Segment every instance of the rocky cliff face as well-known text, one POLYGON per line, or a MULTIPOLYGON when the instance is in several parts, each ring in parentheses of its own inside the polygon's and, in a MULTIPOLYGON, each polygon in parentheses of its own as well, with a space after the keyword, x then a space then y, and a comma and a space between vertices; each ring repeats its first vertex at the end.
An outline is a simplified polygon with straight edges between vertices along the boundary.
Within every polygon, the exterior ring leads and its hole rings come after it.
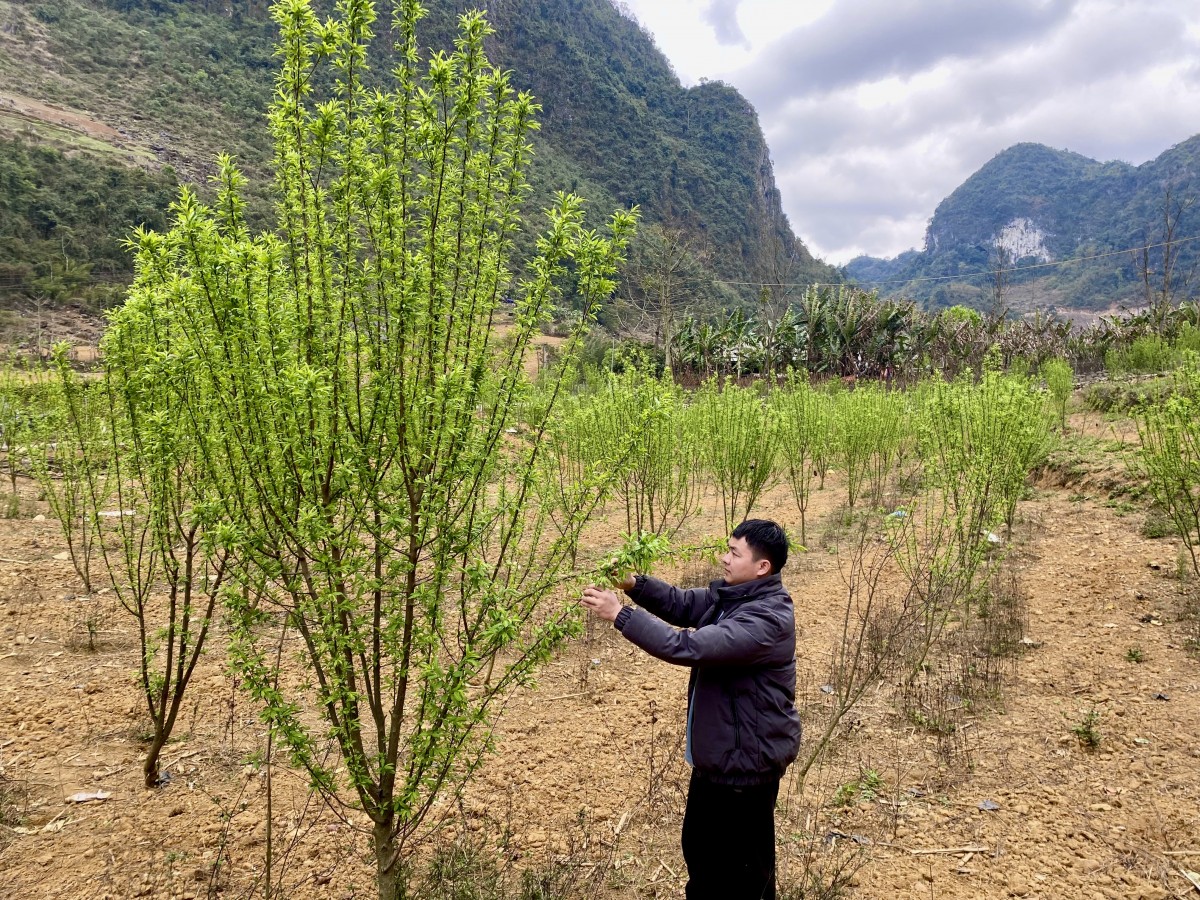
POLYGON ((1002 227, 992 241, 992 245, 1003 252, 1007 258, 1015 260, 1030 259, 1048 263, 1053 258, 1046 246, 1046 239, 1051 236, 1045 232, 1031 219, 1024 217, 1018 217, 1002 227))
MULTIPOLYGON (((488 44, 493 63, 512 71, 516 85, 533 93, 543 106, 533 173, 534 203, 544 205, 554 190, 574 190, 588 198, 597 213, 616 204, 641 206, 645 220, 681 227, 703 245, 712 274, 725 281, 765 281, 783 258, 795 278, 830 280, 836 271, 814 260, 783 216, 767 147, 753 107, 734 89, 718 82, 684 88, 649 36, 611 0, 497 0, 487 6, 495 32, 488 44)), ((273 88, 272 26, 264 3, 226 5, 196 0, 42 0, 37 4, 0 4, 0 31, 10 60, 0 63, 0 92, 46 99, 62 109, 83 110, 121 135, 121 151, 112 160, 169 163, 184 179, 202 182, 218 150, 231 151, 262 185, 269 184, 270 151, 263 116, 273 88)), ((450 47, 458 15, 478 4, 447 0, 429 0, 421 41, 429 48, 450 47)), ((373 52, 376 77, 385 85, 389 64, 388 6, 382 2, 373 52)), ((56 145, 77 153, 69 137, 56 145)))
POLYGON ((1102 163, 1080 155, 1035 144, 1018 144, 997 155, 938 205, 927 231, 924 249, 889 260, 860 257, 846 266, 848 276, 864 281, 891 281, 884 293, 914 298, 935 305, 962 303, 982 307, 991 303, 995 273, 1002 268, 1014 294, 1030 305, 1093 309, 1140 302, 1144 288, 1132 262, 1131 249, 1150 246, 1151 267, 1162 265, 1161 250, 1153 249, 1171 234, 1179 251, 1175 263, 1179 274, 1194 269, 1199 258, 1200 216, 1191 208, 1200 186, 1200 136, 1195 136, 1139 167, 1120 162, 1102 163))
POLYGON ((835 270, 815 261, 784 217, 767 146, 753 106, 730 85, 711 81, 685 89, 641 26, 609 0, 508 0, 494 9, 496 56, 543 104, 543 138, 589 182, 600 186, 619 202, 640 204, 648 220, 683 227, 706 245, 711 265, 721 278, 733 281, 770 280, 784 258, 795 277, 821 281, 837 277, 835 270))

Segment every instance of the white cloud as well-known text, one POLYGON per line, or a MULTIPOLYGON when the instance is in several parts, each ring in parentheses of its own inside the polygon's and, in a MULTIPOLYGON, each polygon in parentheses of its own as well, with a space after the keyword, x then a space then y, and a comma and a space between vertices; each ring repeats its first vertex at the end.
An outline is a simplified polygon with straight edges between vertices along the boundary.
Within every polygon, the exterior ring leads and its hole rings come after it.
POLYGON ((860 252, 887 256, 921 245, 925 224, 939 202, 996 153, 1018 142, 1034 141, 1098 158, 1142 163, 1200 129, 1200 33, 1191 4, 1182 0, 998 0, 983 4, 949 0, 632 0, 632 5, 686 80, 718 76, 739 88, 756 106, 771 148, 784 206, 796 231, 816 254, 841 263, 860 252), (731 22, 745 42, 722 47, 734 32, 720 30, 731 22))
POLYGON ((761 48, 782 33, 817 19, 833 5, 834 0, 623 0, 623 2, 653 34, 658 45, 669 58, 685 84, 695 84, 701 77, 718 78, 750 62, 755 56, 755 48, 761 48), (723 44, 717 32, 718 26, 714 21, 714 8, 736 9, 736 26, 746 42, 723 44))
POLYGON ((975 60, 1020 44, 1057 26, 1071 12, 1071 0, 998 0, 985 4, 970 4, 955 0, 844 0, 818 21, 787 33, 762 52, 736 82, 767 105, 782 100, 780 86, 811 94, 869 82, 892 76, 903 78, 928 71, 947 60, 975 60))
POLYGON ((740 0, 711 0, 704 14, 704 18, 713 28, 717 41, 723 45, 741 46, 747 49, 751 46, 748 39, 739 26, 737 16, 740 0))

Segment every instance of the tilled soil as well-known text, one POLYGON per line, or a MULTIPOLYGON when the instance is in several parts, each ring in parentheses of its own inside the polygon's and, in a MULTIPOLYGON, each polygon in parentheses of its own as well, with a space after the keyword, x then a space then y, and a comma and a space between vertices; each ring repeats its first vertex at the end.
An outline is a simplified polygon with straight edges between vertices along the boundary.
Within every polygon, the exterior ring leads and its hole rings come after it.
MULTIPOLYGON (((843 885, 842 897, 1170 897, 1191 890, 1181 871, 1200 867, 1200 667, 1187 648, 1191 625, 1180 618, 1188 588, 1177 576, 1178 541, 1141 537, 1142 512, 1106 505, 1106 495, 1050 477, 1021 505, 1011 558, 1028 599, 1024 651, 1008 662, 999 693, 969 707, 957 702, 954 730, 933 731, 897 709, 895 684, 878 684, 836 730, 829 752, 801 787, 786 779, 778 813, 780 886, 843 885)), ((0 763, 10 825, 0 827, 0 895, 16 898, 261 897, 266 848, 264 734, 253 705, 223 669, 220 633, 195 676, 190 700, 164 756, 170 781, 158 791, 141 787, 143 713, 134 681, 138 648, 130 621, 105 593, 83 600, 57 524, 31 496, 0 523, 0 763), (71 804, 71 795, 100 791, 108 798, 71 804)), ((436 809, 437 831, 421 847, 472 846, 503 874, 528 869, 574 883, 575 897, 682 897, 685 871, 677 844, 688 774, 679 749, 687 672, 645 657, 601 622, 545 669, 536 687, 515 692, 495 728, 495 749, 461 799, 436 809)), ((372 897, 371 853, 362 814, 321 805, 294 772, 273 766, 273 876, 284 897, 372 897)), ((836 553, 819 539, 845 493, 833 477, 813 501, 809 553, 795 555, 784 573, 800 625, 798 701, 811 747, 828 706, 829 659, 848 596, 836 553)), ((786 488, 775 488, 755 512, 791 523, 797 518, 786 488)), ((688 539, 721 530, 719 506, 711 497, 688 539)), ((666 574, 698 583, 710 576, 703 565, 690 564, 666 574)), ((620 529, 615 521, 595 529, 594 544, 611 548, 620 529)))

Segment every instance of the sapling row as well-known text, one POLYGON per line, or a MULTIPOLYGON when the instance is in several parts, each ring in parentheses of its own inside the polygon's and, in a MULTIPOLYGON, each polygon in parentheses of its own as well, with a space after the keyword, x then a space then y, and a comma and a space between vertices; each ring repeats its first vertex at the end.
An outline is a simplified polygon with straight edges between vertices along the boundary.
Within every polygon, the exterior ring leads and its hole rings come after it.
POLYGON ((1060 425, 1060 430, 1065 433, 1067 428, 1067 406, 1074 389, 1074 373, 1069 362, 1056 356, 1044 361, 1039 369, 1039 374, 1044 382, 1060 425))
POLYGON ((1200 356, 1191 351, 1184 351, 1182 364, 1174 375, 1174 392, 1160 404, 1142 406, 1135 415, 1142 446, 1139 457, 1155 500, 1166 512, 1183 544, 1195 575, 1200 576, 1200 448, 1200 356))
POLYGON ((713 379, 705 383, 693 399, 691 413, 700 464, 715 486, 720 499, 726 534, 740 521, 748 517, 762 493, 773 481, 780 439, 774 411, 756 392, 733 383, 713 379))
POLYGON ((21 368, 6 360, 0 368, 0 450, 3 454, 4 468, 12 495, 17 495, 19 477, 36 475, 31 452, 47 452, 35 446, 44 442, 56 443, 62 418, 57 408, 58 387, 48 373, 39 368, 21 368))
POLYGON ((58 347, 56 355, 57 377, 48 378, 42 415, 30 418, 22 442, 32 473, 52 513, 59 521, 70 558, 86 595, 93 593, 93 566, 101 540, 100 534, 102 505, 107 499, 112 425, 103 411, 103 385, 85 383, 66 363, 66 347, 58 347))
POLYGON ((811 387, 806 377, 793 374, 788 380, 786 389, 774 392, 771 397, 780 431, 780 455, 783 461, 784 475, 789 485, 800 517, 800 543, 807 545, 807 512, 811 496, 813 482, 820 468, 819 460, 829 452, 833 428, 832 401, 829 396, 811 387))

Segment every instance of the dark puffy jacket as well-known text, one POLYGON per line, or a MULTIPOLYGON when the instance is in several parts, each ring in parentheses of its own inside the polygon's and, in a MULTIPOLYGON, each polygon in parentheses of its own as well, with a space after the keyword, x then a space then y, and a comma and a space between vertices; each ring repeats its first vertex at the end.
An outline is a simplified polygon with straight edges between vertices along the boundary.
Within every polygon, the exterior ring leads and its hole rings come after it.
POLYGON ((700 776, 721 784, 748 785, 778 778, 798 754, 802 726, 795 708, 795 622, 792 602, 777 573, 746 583, 727 587, 721 578, 708 587, 682 590, 657 579, 639 576, 629 595, 642 609, 623 609, 615 624, 627 639, 655 657, 668 662, 693 667, 688 688, 692 762, 700 776), (695 631, 676 631, 671 625, 695 631))

